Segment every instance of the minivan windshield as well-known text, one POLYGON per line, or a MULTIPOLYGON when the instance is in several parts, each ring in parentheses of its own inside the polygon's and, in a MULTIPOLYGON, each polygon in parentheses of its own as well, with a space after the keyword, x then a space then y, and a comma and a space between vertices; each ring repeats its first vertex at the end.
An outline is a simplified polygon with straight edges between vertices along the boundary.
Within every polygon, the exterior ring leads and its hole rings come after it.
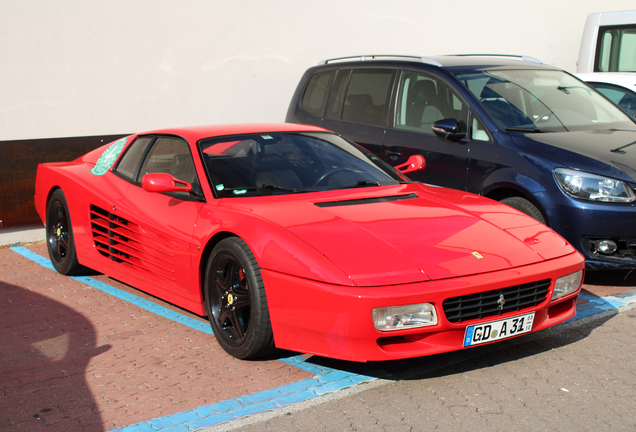
POLYGON ((455 75, 478 99, 486 110, 502 129, 512 131, 554 132, 597 129, 632 128, 636 126, 622 110, 599 94, 589 86, 563 71, 553 70, 485 70, 455 75))
POLYGON ((324 132, 307 132, 303 133, 263 133, 210 138, 201 140, 198 144, 212 187, 218 197, 236 197, 264 195, 298 193, 336 189, 367 187, 397 184, 405 180, 396 170, 371 153, 336 134, 324 132))

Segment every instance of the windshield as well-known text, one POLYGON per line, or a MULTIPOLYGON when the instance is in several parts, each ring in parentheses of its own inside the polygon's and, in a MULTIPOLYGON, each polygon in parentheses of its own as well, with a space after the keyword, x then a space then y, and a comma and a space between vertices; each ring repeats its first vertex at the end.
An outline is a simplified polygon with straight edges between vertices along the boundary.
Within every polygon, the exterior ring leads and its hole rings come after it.
POLYGON ((634 123, 616 106, 601 96, 589 86, 563 71, 529 70, 503 70, 499 71, 484 71, 458 74, 457 78, 475 95, 494 120, 505 130, 528 130, 538 132, 550 132, 618 128, 634 128, 634 123))
POLYGON ((315 133, 267 133, 204 139, 198 143, 201 154, 208 173, 209 180, 218 197, 232 197, 306 192, 344 188, 374 186, 396 184, 403 180, 395 170, 371 153, 335 134, 317 132, 315 133))

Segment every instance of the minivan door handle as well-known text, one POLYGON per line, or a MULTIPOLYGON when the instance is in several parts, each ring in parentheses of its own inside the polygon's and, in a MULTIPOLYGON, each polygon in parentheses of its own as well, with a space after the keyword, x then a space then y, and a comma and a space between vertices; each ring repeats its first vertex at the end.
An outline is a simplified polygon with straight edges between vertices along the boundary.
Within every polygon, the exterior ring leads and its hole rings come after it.
POLYGON ((388 155, 392 161, 396 161, 397 159, 397 158, 401 156, 401 152, 400 152, 396 150, 385 149, 384 152, 384 153, 388 155))

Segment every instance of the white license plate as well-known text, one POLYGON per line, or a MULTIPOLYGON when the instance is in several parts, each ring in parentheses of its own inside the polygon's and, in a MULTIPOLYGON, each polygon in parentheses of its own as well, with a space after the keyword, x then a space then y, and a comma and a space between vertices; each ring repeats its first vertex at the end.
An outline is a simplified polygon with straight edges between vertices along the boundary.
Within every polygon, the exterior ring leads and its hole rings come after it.
POLYGON ((464 339, 464 347, 472 346, 504 339, 521 334, 530 332, 532 328, 534 316, 534 312, 532 313, 518 316, 510 318, 472 326, 467 326, 464 339))

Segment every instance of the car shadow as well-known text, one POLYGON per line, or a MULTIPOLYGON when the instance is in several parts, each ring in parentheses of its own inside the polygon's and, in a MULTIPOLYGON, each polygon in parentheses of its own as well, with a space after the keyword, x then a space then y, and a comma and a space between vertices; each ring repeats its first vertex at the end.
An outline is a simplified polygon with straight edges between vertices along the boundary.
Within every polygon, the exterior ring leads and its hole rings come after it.
POLYGON ((600 286, 631 287, 636 288, 636 270, 588 270, 585 275, 585 285, 600 286))
POLYGON ((15 285, 0 282, 0 390, 0 430, 80 430, 103 431, 102 419, 94 397, 89 389, 85 376, 88 364, 93 357, 109 350, 111 345, 96 347, 96 332, 90 321, 76 311, 45 296, 15 285))
MULTIPOLYGON (((603 325, 618 313, 617 309, 609 308, 605 312, 594 317, 586 317, 584 322, 578 323, 571 321, 538 332, 499 342, 492 344, 474 347, 452 352, 416 358, 378 362, 359 363, 316 356, 309 357, 305 362, 316 366, 338 370, 343 372, 390 380, 409 380, 436 377, 479 369, 518 360, 575 343, 588 337, 594 329, 603 325)), ((279 358, 298 354, 287 352, 279 352, 279 358)))

